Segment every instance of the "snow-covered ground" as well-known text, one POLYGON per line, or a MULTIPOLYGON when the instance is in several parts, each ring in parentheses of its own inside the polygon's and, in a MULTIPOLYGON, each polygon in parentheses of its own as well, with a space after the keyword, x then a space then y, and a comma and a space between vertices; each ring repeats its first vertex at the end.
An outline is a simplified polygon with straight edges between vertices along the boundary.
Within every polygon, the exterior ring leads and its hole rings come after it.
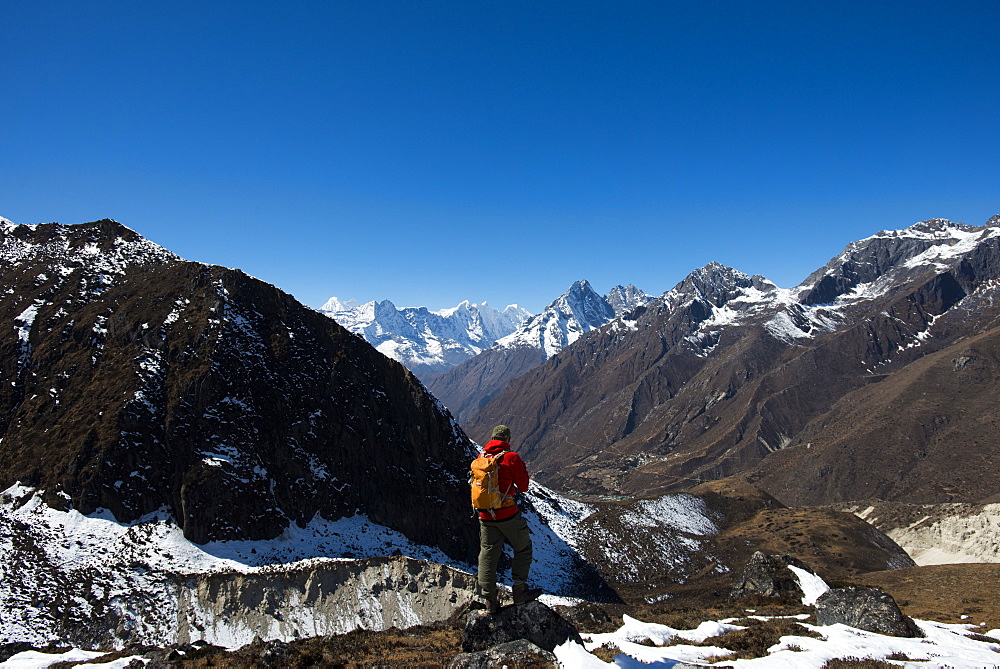
MULTIPOLYGON (((569 642, 557 648, 555 653, 563 666, 584 669, 607 667, 668 669, 681 662, 726 666, 736 669, 821 669, 829 660, 837 658, 867 658, 898 662, 899 666, 950 669, 1000 668, 1000 629, 988 630, 973 624, 948 624, 919 620, 915 621, 925 638, 904 638, 883 635, 838 624, 822 626, 805 623, 806 613, 790 618, 821 637, 785 635, 761 657, 750 659, 721 659, 708 663, 706 658, 724 658, 733 652, 723 647, 692 645, 713 637, 744 628, 733 623, 740 619, 703 622, 694 630, 678 630, 665 625, 643 622, 627 615, 623 616, 623 624, 616 632, 583 635, 584 646, 569 642), (613 663, 604 662, 590 652, 604 646, 617 653, 613 663), (968 638, 969 634, 985 635, 997 640, 990 642, 968 638)), ((791 566, 804 593, 803 603, 812 605, 828 587, 819 576, 791 566)), ((766 621, 749 611, 747 615, 766 621)))
MULTIPOLYGON (((200 545, 190 542, 164 509, 132 523, 120 523, 105 511, 85 516, 74 510, 60 511, 43 504, 40 492, 16 484, 0 494, 0 643, 28 642, 38 646, 61 640, 64 621, 114 618, 127 626, 134 641, 161 642, 175 638, 178 616, 177 582, 189 576, 217 573, 257 574, 306 568, 325 562, 343 562, 381 556, 402 555, 474 574, 477 567, 448 557, 437 548, 416 544, 400 533, 373 522, 362 514, 332 521, 316 516, 305 528, 292 525, 276 539, 261 541, 218 541, 200 545)), ((572 603, 576 557, 574 530, 578 521, 593 512, 591 508, 565 499, 538 485, 524 511, 534 536, 535 560, 531 579, 546 590, 548 604, 572 603)), ((469 517, 454 522, 477 522, 469 517)))
MULTIPOLYGON (((257 574, 327 562, 347 562, 353 559, 397 553, 450 565, 471 573, 475 567, 454 562, 435 549, 413 544, 405 537, 360 516, 331 521, 317 517, 305 528, 292 527, 275 540, 215 542, 201 546, 190 543, 164 514, 154 514, 136 523, 122 525, 106 514, 84 516, 75 511, 57 511, 44 505, 36 491, 16 485, 0 494, 0 642, 26 641, 38 646, 64 642, 55 620, 46 611, 53 604, 77 609, 83 620, 96 606, 84 596, 98 594, 123 610, 129 593, 143 592, 157 610, 154 616, 149 607, 132 611, 135 638, 170 638, 170 630, 155 627, 177 624, 176 586, 163 575, 225 573, 257 574), (88 592, 64 592, 76 579, 86 579, 88 592)), ((818 626, 800 623, 823 638, 786 636, 762 658, 720 662, 733 667, 820 667, 830 659, 839 657, 910 658, 903 667, 1000 667, 1000 643, 979 642, 965 636, 974 632, 1000 638, 1000 632, 973 625, 916 621, 927 636, 921 640, 890 637, 838 625, 818 626)), ((565 667, 672 667, 677 661, 704 662, 706 658, 730 654, 723 648, 691 645, 736 628, 736 619, 707 621, 694 630, 679 630, 626 617, 620 629, 612 633, 585 635, 585 646, 565 645, 556 650, 565 667), (604 662, 588 652, 611 644, 618 649, 614 664, 604 662), (666 646, 676 640, 692 642, 666 646)), ((593 507, 565 499, 540 486, 534 488, 526 515, 532 526, 536 546, 533 579, 549 592, 562 593, 571 581, 566 568, 580 541, 580 523, 594 512, 593 507)), ((683 499, 650 500, 645 508, 633 509, 635 527, 644 526, 643 511, 660 518, 667 509, 670 522, 709 533, 712 529, 705 517, 686 508, 674 509, 683 499)), ((99 657, 100 653, 76 649, 52 655, 32 650, 12 657, 0 666, 36 669, 67 660, 81 661, 99 657)), ((828 587, 818 577, 798 569, 797 574, 809 605, 828 587)), ((545 596, 547 604, 573 603, 566 597, 545 596)), ((125 667, 130 657, 95 666, 125 667)))
POLYGON ((817 626, 801 622, 802 614, 798 623, 823 637, 785 636, 762 657, 752 659, 720 660, 709 664, 705 658, 729 656, 733 652, 722 647, 681 644, 668 646, 663 645, 678 640, 696 643, 729 631, 741 629, 732 619, 704 622, 694 630, 677 630, 664 625, 646 623, 625 615, 623 625, 613 633, 584 635, 584 647, 569 641, 554 651, 563 666, 583 669, 607 667, 669 669, 681 661, 740 669, 820 669, 832 658, 869 658, 893 662, 897 666, 914 668, 973 669, 1000 667, 1000 630, 985 631, 971 624, 948 624, 916 620, 926 638, 903 638, 882 635, 841 625, 817 626), (615 646, 619 651, 613 663, 604 662, 589 652, 602 646, 615 646), (971 633, 984 634, 999 639, 994 643, 975 640, 965 636, 971 633))
MULTIPOLYGON (((885 636, 841 625, 817 626, 798 621, 806 628, 823 637, 785 636, 762 657, 753 659, 723 660, 712 663, 705 662, 706 658, 730 655, 730 651, 722 647, 681 644, 668 646, 663 645, 679 639, 694 643, 734 630, 743 629, 731 620, 705 621, 695 630, 679 630, 663 625, 643 622, 625 615, 623 625, 613 633, 584 635, 584 646, 569 641, 554 651, 562 666, 582 669, 610 667, 653 669, 669 669, 680 662, 696 662, 709 666, 724 666, 736 669, 821 669, 829 660, 837 658, 867 658, 889 661, 902 667, 936 669, 971 669, 1000 667, 1000 640, 994 643, 970 639, 965 635, 985 632, 971 624, 946 624, 917 620, 917 624, 926 636, 913 639, 885 636), (619 650, 613 663, 604 662, 590 652, 602 646, 613 646, 619 650)), ((0 664, 5 669, 43 669, 62 661, 85 661, 100 657, 101 653, 75 649, 70 651, 52 654, 29 651, 19 654, 0 664)), ((122 669, 135 657, 89 666, 122 669)), ((992 630, 984 634, 1000 639, 1000 630, 992 630)))
MULTIPOLYGON (((789 618, 821 637, 785 635, 761 657, 750 659, 717 659, 709 663, 707 658, 724 658, 732 653, 724 647, 695 645, 715 636, 742 629, 735 619, 703 622, 694 630, 682 630, 659 624, 643 622, 625 614, 621 628, 611 633, 583 635, 584 645, 568 642, 554 650, 562 666, 583 669, 607 667, 669 669, 682 662, 698 663, 705 666, 724 666, 736 669, 820 669, 829 661, 836 658, 876 659, 911 668, 971 669, 1000 667, 1000 629, 988 630, 973 624, 948 624, 916 620, 925 638, 905 638, 882 635, 838 624, 825 626, 812 625, 804 622, 806 614, 789 618), (605 646, 616 654, 613 662, 604 662, 591 652, 605 646), (998 639, 994 642, 968 638, 971 633, 998 639)), ((2 668, 43 669, 61 661, 84 661, 99 658, 102 653, 74 649, 59 653, 23 652, 0 664, 2 668)), ((804 590, 815 589, 817 577, 805 572, 796 571, 804 590)), ((129 657, 102 664, 86 665, 121 669, 137 657, 129 657)), ((748 611, 748 617, 767 620, 748 611)))

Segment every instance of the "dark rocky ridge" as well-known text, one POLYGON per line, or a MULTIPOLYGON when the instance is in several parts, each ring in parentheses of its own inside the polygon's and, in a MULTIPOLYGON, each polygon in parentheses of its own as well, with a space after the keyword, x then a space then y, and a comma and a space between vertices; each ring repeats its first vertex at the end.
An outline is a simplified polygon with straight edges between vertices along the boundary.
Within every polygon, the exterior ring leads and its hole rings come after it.
POLYGON ((5 223, 0 232, 1 315, 9 325, 0 335, 0 490, 17 482, 46 491, 48 504, 88 513, 106 507, 122 522, 166 507, 192 541, 274 538, 292 521, 304 525, 318 513, 332 520, 358 511, 420 543, 437 546, 454 557, 469 559, 476 545, 474 524, 442 524, 439 517, 463 518, 468 515, 464 479, 470 442, 410 373, 325 316, 303 306, 279 289, 234 270, 183 261, 111 220, 79 225, 14 226, 5 223))
MULTIPOLYGON (((587 334, 545 363, 512 382, 464 426, 475 435, 500 422, 513 427, 515 444, 544 482, 558 489, 600 494, 650 494, 688 488, 700 482, 759 470, 759 483, 786 503, 819 503, 872 496, 863 476, 833 476, 828 484, 792 474, 799 471, 793 463, 779 471, 771 466, 792 458, 812 462, 810 454, 785 452, 790 445, 820 442, 836 404, 853 393, 858 397, 893 387, 887 380, 917 374, 916 362, 940 352, 942 360, 967 360, 966 365, 985 366, 976 383, 966 383, 962 407, 978 407, 996 395, 989 381, 992 333, 1000 321, 1000 218, 978 228, 936 220, 854 243, 793 293, 714 263, 697 271, 659 300, 619 321, 587 334), (967 343, 981 336, 982 345, 969 355, 967 343), (836 489, 836 500, 826 498, 836 489)), ((969 409, 960 447, 971 451, 949 462, 952 492, 935 490, 933 482, 941 471, 930 465, 910 472, 908 452, 920 453, 939 429, 910 429, 916 415, 887 409, 879 415, 887 424, 882 437, 897 430, 892 451, 865 475, 899 477, 906 471, 913 502, 975 501, 1000 492, 996 466, 977 457, 993 430, 969 409)), ((874 443, 857 436, 850 464, 830 451, 820 470, 862 469, 874 443)), ((954 384, 910 384, 914 392, 929 393, 922 406, 953 404, 954 384)), ((960 411, 946 412, 953 424, 960 411)), ((855 413, 844 429, 860 420, 855 413)), ((898 486, 885 494, 904 494, 898 486)), ((944 441, 936 449, 945 458, 944 441)))

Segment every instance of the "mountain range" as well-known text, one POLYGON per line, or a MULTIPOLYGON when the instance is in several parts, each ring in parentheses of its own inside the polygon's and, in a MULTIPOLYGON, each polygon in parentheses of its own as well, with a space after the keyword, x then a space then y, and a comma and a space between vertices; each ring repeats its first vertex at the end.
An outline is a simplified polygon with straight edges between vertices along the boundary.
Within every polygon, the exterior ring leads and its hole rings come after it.
POLYGON ((480 434, 497 422, 511 425, 523 455, 547 484, 564 491, 606 495, 647 495, 682 489, 710 480, 742 474, 787 504, 816 504, 870 498, 919 503, 956 501, 975 502, 1000 493, 998 462, 993 452, 1000 330, 1000 216, 979 227, 934 219, 855 242, 793 289, 782 289, 765 279, 714 263, 696 270, 660 298, 585 335, 542 364, 519 376, 462 424, 471 434, 480 434))
POLYGON ((584 335, 649 302, 653 298, 634 286, 615 286, 605 297, 596 292, 587 280, 579 280, 547 306, 542 313, 528 318, 513 332, 497 341, 494 346, 429 381, 428 387, 445 405, 460 422, 467 421, 511 381, 544 362, 584 335))
POLYGON ((398 308, 388 300, 360 305, 354 300, 343 302, 333 296, 320 309, 347 329, 361 335, 381 353, 400 362, 425 382, 490 347, 503 337, 513 332, 530 316, 530 312, 514 304, 500 310, 485 303, 477 304, 465 301, 453 308, 439 311, 429 311, 426 307, 398 308))

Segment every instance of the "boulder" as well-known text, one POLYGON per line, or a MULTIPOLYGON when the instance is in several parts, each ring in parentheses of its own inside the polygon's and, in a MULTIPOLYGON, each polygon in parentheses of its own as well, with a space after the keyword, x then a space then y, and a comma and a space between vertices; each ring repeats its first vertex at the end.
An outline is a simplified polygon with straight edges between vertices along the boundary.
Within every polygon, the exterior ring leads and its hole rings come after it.
POLYGON ((791 603, 799 603, 804 594, 794 573, 786 567, 790 565, 812 572, 811 568, 800 560, 790 555, 769 555, 757 550, 743 569, 738 575, 729 597, 731 601, 750 595, 759 595, 778 599, 791 603))
POLYGON ((582 644, 582 640, 576 629, 552 609, 538 601, 534 601, 518 606, 508 606, 493 614, 483 610, 471 611, 468 616, 462 640, 462 650, 467 653, 485 650, 503 644, 521 639, 526 640, 549 652, 569 640, 582 644))
POLYGON ((614 621, 609 613, 602 607, 592 602, 584 601, 572 606, 556 606, 557 613, 578 629, 588 633, 614 632, 621 624, 614 621))
POLYGON ((448 665, 448 669, 492 669, 496 667, 512 666, 521 667, 558 667, 558 660, 554 654, 525 639, 504 643, 482 651, 458 654, 448 665))
POLYGON ((828 591, 819 597, 816 604, 816 617, 818 625, 829 625, 840 623, 848 626, 881 634, 902 637, 920 637, 924 636, 915 623, 901 612, 894 600, 889 594, 877 589, 849 588, 837 588, 828 591))

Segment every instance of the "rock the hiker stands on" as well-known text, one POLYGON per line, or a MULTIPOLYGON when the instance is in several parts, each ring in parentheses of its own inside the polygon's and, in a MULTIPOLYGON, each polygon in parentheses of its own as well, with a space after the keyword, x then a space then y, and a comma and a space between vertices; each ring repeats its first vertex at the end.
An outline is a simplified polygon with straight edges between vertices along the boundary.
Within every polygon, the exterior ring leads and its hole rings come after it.
POLYGON ((493 614, 482 610, 476 610, 469 613, 462 641, 462 648, 466 653, 480 651, 521 639, 527 640, 544 650, 550 652, 568 640, 583 644, 582 639, 574 627, 549 607, 536 600, 520 606, 508 606, 493 614))

